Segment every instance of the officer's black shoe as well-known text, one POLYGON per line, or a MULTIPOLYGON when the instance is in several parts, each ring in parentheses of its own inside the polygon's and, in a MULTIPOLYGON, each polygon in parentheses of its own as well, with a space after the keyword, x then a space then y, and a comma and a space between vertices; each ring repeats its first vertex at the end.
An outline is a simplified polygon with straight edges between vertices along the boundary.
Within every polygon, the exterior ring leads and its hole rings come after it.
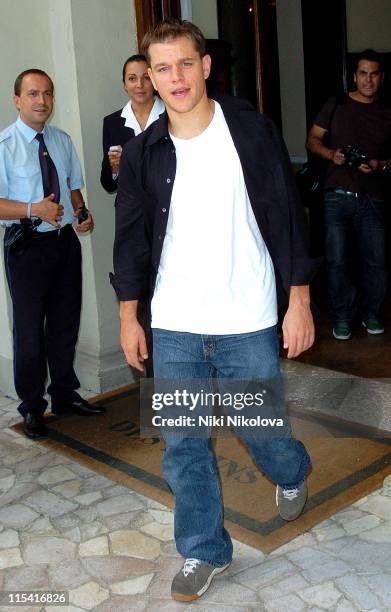
POLYGON ((60 415, 75 413, 84 416, 93 416, 100 415, 105 413, 105 408, 94 405, 89 403, 84 399, 75 393, 69 400, 64 399, 58 400, 52 397, 51 406, 52 413, 60 415))
POLYGON ((31 413, 27 413, 23 418, 24 418, 23 430, 26 436, 32 439, 37 439, 45 437, 48 435, 47 429, 45 423, 43 416, 31 413))

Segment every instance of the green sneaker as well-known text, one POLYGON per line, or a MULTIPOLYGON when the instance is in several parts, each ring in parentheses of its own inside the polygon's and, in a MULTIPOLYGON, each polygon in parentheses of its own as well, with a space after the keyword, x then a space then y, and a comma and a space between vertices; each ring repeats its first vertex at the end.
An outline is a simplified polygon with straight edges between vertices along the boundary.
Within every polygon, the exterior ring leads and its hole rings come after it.
POLYGON ((362 325, 366 328, 368 334, 376 335, 383 334, 384 332, 384 328, 376 318, 372 317, 364 321, 362 321, 362 325))
POLYGON ((287 489, 277 485, 276 490, 276 503, 279 514, 284 520, 289 521, 295 520, 302 512, 306 502, 308 494, 307 485, 304 480, 301 484, 296 487, 287 489))
POLYGON ((189 558, 185 560, 183 567, 174 578, 171 587, 171 595, 174 600, 183 601, 192 601, 201 597, 209 587, 214 576, 221 573, 227 569, 230 563, 220 567, 212 566, 198 559, 189 558))
POLYGON ((339 321, 337 322, 336 322, 333 328, 333 335, 335 339, 340 340, 347 340, 351 338, 351 331, 349 323, 345 321, 339 321))

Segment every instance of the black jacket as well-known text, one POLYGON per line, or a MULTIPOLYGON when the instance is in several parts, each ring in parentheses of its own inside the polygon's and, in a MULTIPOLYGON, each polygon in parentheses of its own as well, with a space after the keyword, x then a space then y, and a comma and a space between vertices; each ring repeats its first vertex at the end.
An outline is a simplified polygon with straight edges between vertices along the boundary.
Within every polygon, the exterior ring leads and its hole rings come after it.
POLYGON ((125 118, 121 117, 122 109, 121 109, 105 117, 103 121, 103 156, 100 181, 104 189, 110 193, 115 192, 117 188, 117 179, 112 179, 112 171, 107 154, 110 146, 119 145, 123 147, 126 142, 135 136, 133 128, 125 127, 125 118))
MULTIPOLYGON (((245 101, 229 96, 222 97, 214 95, 214 99, 220 103, 242 166, 246 186, 257 223, 275 266, 277 283, 287 291, 291 285, 304 285, 310 282, 318 266, 318 261, 309 258, 306 245, 303 209, 296 188, 289 157, 282 139, 274 124, 245 101)), ((116 202, 116 227, 114 249, 114 274, 110 275, 112 284, 120 301, 147 299, 152 295, 165 235, 176 168, 175 149, 168 132, 168 118, 165 112, 158 120, 139 136, 126 144, 121 158, 118 191, 116 202)))

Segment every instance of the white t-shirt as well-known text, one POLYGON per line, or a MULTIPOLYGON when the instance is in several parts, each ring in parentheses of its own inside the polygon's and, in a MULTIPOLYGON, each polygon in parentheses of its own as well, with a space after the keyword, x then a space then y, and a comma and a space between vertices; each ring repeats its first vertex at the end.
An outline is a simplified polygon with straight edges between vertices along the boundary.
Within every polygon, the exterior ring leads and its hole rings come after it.
POLYGON ((177 166, 167 226, 152 304, 152 327, 169 330, 212 335, 245 333, 267 328, 277 323, 277 308, 274 269, 269 253, 259 231, 251 206, 244 180, 241 164, 220 105, 216 101, 213 120, 199 136, 189 139, 181 139, 171 136, 176 150, 177 166))

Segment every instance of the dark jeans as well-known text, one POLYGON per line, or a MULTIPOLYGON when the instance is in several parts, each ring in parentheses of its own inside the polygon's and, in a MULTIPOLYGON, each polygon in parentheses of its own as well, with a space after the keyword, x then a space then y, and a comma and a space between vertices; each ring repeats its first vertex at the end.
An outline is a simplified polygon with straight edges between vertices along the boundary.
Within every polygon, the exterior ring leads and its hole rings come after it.
POLYGON ((21 252, 5 249, 5 266, 13 307, 14 371, 15 390, 22 401, 20 408, 21 412, 44 413, 47 404, 44 399, 46 374, 46 362, 48 363, 51 381, 48 391, 52 396, 60 399, 72 396, 73 390, 80 386, 73 368, 74 357, 79 327, 81 304, 81 250, 80 243, 72 228, 60 235, 55 232, 49 237, 33 239, 32 243, 21 252))
POLYGON ((373 316, 377 318, 386 293, 387 279, 385 257, 385 233, 384 202, 367 195, 355 196, 332 192, 325 192, 324 198, 325 240, 325 255, 327 267, 329 293, 333 318, 334 322, 352 320, 357 293, 360 312, 363 319, 373 316), (360 274, 359 292, 354 285, 352 277, 352 261, 360 274), (355 250, 352 243, 352 235, 355 235, 355 250))

